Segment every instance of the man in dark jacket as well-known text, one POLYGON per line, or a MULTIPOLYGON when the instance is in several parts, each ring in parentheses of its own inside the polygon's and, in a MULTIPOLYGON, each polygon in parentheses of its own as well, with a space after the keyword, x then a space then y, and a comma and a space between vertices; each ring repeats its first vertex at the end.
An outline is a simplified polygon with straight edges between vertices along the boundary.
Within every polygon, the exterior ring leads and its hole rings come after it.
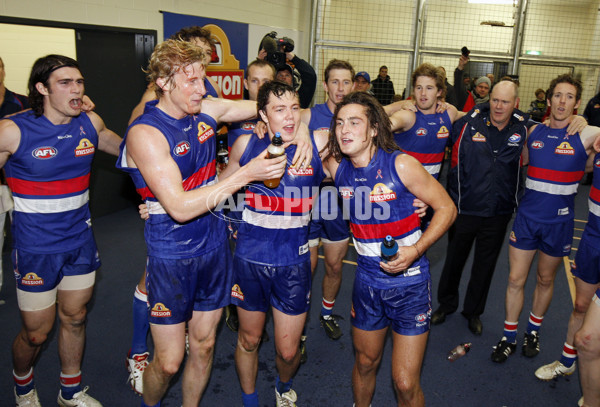
POLYGON ((462 313, 468 320, 469 329, 476 335, 481 335, 482 325, 479 317, 483 313, 496 262, 504 241, 507 226, 515 210, 522 185, 520 159, 523 146, 526 140, 528 115, 516 109, 517 87, 513 82, 501 81, 495 86, 489 103, 478 105, 465 116, 454 123, 451 139, 452 145, 452 157, 448 180, 448 191, 458 210, 458 217, 449 232, 449 241, 447 255, 438 288, 439 307, 432 316, 432 325, 444 323, 446 316, 457 310, 459 303, 458 289, 463 269, 474 242, 476 242, 473 264, 462 313))
POLYGON ((0 118, 10 114, 18 112, 29 108, 29 104, 28 99, 26 96, 14 93, 6 88, 4 83, 5 75, 4 64, 2 59, 0 57, 0 118))
POLYGON ((377 78, 371 82, 372 86, 372 90, 374 95, 380 103, 384 106, 390 104, 395 93, 393 84, 388 75, 388 69, 385 65, 380 67, 379 74, 377 78))

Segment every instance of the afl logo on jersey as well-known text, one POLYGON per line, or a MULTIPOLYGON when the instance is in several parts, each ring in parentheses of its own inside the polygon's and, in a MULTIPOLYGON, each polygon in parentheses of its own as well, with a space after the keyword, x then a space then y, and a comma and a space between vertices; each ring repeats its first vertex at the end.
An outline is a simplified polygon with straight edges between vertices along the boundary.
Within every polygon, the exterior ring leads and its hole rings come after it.
POLYGON ((172 315, 171 310, 166 307, 163 303, 156 303, 152 309, 151 310, 150 315, 153 317, 171 317, 172 315))
POLYGON ((80 157, 94 154, 95 150, 95 146, 86 138, 82 138, 84 139, 81 139, 78 145, 75 149, 75 155, 76 157, 80 157))
POLYGON ((198 140, 199 140, 201 144, 215 135, 215 133, 214 129, 210 126, 203 122, 198 123, 198 140))
POLYGON ((43 279, 41 278, 36 274, 32 272, 28 273, 22 278, 21 283, 22 285, 31 286, 42 286, 44 283, 43 279))
POLYGON ((596 160, 595 161, 594 166, 600 168, 600 158, 596 160))
POLYGON ((449 137, 449 132, 446 126, 441 126, 437 133, 437 138, 440 139, 444 139, 449 137))
POLYGON ((555 154, 564 155, 574 155, 575 153, 574 149, 572 148, 568 142, 564 141, 555 149, 555 154))
POLYGON ((353 198, 354 192, 353 188, 351 187, 340 187, 339 189, 339 193, 342 198, 347 200, 353 198))
POLYGON ((190 150, 191 147, 189 142, 187 141, 182 141, 176 145, 173 150, 173 153, 177 156, 183 156, 187 154, 190 150))
POLYGON ((255 127, 255 123, 251 122, 245 122, 241 125, 241 129, 245 131, 250 131, 254 129, 255 127))
POLYGON ((536 149, 542 149, 544 147, 544 143, 542 141, 536 140, 537 141, 533 141, 531 145, 531 148, 536 149))
POLYGON ((378 202, 395 200, 397 196, 395 192, 390 189, 383 183, 377 183, 374 187, 370 194, 369 198, 370 202, 378 202))
POLYGON ((417 128, 416 135, 419 136, 426 136, 427 134, 427 130, 423 128, 419 128, 418 130, 417 128))
POLYGON ((32 154, 34 158, 39 159, 49 159, 53 158, 58 154, 58 150, 56 148, 47 146, 48 147, 40 147, 32 151, 32 154))

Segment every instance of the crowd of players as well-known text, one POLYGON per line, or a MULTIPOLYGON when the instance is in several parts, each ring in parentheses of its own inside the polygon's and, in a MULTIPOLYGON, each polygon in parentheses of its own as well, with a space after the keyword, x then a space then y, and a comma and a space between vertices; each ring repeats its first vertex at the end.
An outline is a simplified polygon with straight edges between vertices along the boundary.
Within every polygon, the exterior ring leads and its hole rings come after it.
MULTIPOLYGON (((57 401, 60 406, 101 406, 81 384, 81 362, 85 340, 85 317, 100 262, 92 232, 88 202, 91 161, 97 148, 117 156, 117 167, 130 174, 143 201, 148 262, 134 296, 133 344, 127 357, 132 389, 143 395, 142 406, 159 406, 168 386, 188 353, 182 377, 183 406, 198 406, 210 375, 215 339, 223 308, 227 306, 228 325, 239 332, 235 358, 244 407, 257 407, 258 352, 268 311, 273 315, 277 376, 274 392, 277 406, 295 406, 298 399, 292 380, 305 353, 304 332, 320 239, 325 258, 320 324, 333 341, 342 335, 339 318, 332 312, 342 279, 342 262, 352 235, 358 258, 353 291, 351 319, 355 359, 351 384, 356 407, 369 407, 375 390, 375 378, 390 325, 393 339, 392 378, 399 405, 424 406, 425 398, 419 380, 430 324, 441 324, 459 305, 458 286, 469 251, 475 241, 475 257, 462 313, 474 335, 483 332, 481 321, 493 272, 512 214, 517 211, 509 241, 510 273, 506 295, 506 318, 503 335, 490 358, 501 364, 517 349, 517 323, 524 299, 524 284, 535 254, 539 257, 533 306, 522 344, 523 355, 533 358, 539 351, 539 329, 552 297, 554 279, 561 259, 570 252, 576 189, 586 169, 600 172, 600 130, 573 114, 581 102, 582 83, 568 74, 553 79, 547 94, 549 120, 539 124, 517 109, 519 88, 515 81, 482 79, 478 85, 488 85, 489 95, 465 113, 446 103, 446 78, 443 70, 426 62, 413 71, 411 100, 383 105, 357 82, 370 81, 367 72, 357 72, 346 60, 331 60, 323 72, 327 102, 304 108, 289 70, 260 58, 248 65, 245 82, 249 100, 225 101, 206 72, 212 51, 210 32, 196 27, 184 29, 154 49, 147 70, 149 85, 122 140, 84 102, 83 77, 76 60, 53 54, 36 60, 29 79, 29 100, 12 96, 3 86, 4 70, 0 70, 3 115, 31 107, 0 122, 0 157, 14 201, 12 258, 23 327, 13 343, 14 394, 17 406, 40 406, 33 377, 33 365, 59 313, 60 390, 57 401), (431 280, 426 250, 449 230, 448 251, 438 290, 439 309, 431 313, 431 280), (229 127, 230 158, 227 167, 217 175, 216 131, 223 123, 229 127), (246 201, 242 213, 222 214, 222 203, 241 189, 246 201), (379 244, 389 234, 401 247, 395 260, 381 261, 379 244), (277 132, 286 144, 285 156, 269 158, 267 148, 277 132), (448 146, 452 150, 446 190, 437 182, 448 146), (261 181, 281 177, 280 186, 269 190, 261 181), (149 330, 155 345, 151 358, 146 342, 149 330), (228 238, 235 238, 235 253, 230 252, 228 238), (6 101, 18 107, 4 112, 6 101)), ((600 406, 599 258, 600 174, 595 174, 591 190, 589 218, 573 268, 578 293, 561 359, 535 372, 542 381, 574 372, 578 351, 584 406, 600 406)))

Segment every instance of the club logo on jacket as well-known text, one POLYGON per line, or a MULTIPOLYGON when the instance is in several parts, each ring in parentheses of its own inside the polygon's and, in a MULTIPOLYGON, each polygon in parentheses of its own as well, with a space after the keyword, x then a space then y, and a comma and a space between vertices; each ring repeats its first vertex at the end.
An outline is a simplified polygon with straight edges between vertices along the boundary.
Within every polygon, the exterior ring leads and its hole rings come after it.
POLYGON ((382 183, 377 183, 374 187, 370 194, 369 198, 370 202, 379 202, 395 200, 397 196, 395 192, 388 188, 388 186, 382 183))
POLYGON ((449 137, 449 132, 446 126, 441 126, 437 133, 437 138, 440 139, 444 139, 449 137))
POLYGON ((176 156, 182 156, 187 155, 191 148, 189 141, 181 141, 174 147, 173 152, 176 156))
POLYGON ((486 142, 486 137, 481 134, 482 133, 476 132, 474 136, 473 134, 472 140, 475 142, 486 142))
POLYGON ((43 160, 45 159, 49 159, 53 158, 58 155, 58 151, 56 148, 49 146, 45 146, 43 147, 39 147, 32 151, 32 154, 34 158, 43 160))
POLYGON ((156 303, 152 309, 151 308, 150 316, 153 317, 171 317, 172 315, 171 310, 168 308, 162 303, 156 303))
POLYGON ((28 273, 22 278, 21 283, 22 285, 31 286, 42 286, 44 283, 43 279, 41 278, 36 274, 32 272, 28 273))
POLYGON ((564 155, 574 155, 575 151, 573 147, 567 141, 563 141, 555 150, 555 154, 564 155))
POLYGON ((203 143, 215 135, 215 132, 213 128, 204 122, 200 122, 198 125, 198 139, 201 144, 203 143))
POLYGON ((95 150, 95 146, 86 138, 82 138, 84 139, 81 139, 78 145, 75 149, 75 156, 78 157, 86 156, 94 154, 95 150))

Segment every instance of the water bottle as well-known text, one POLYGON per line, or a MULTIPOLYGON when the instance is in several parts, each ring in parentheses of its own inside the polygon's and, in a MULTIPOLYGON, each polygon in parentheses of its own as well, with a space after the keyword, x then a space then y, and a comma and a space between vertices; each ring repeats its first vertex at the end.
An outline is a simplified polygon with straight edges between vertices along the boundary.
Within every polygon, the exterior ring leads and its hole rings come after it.
MULTIPOLYGON (((267 158, 275 158, 280 156, 284 154, 285 152, 284 148, 282 147, 283 141, 279 132, 276 132, 267 150, 268 154, 267 153, 267 158)), ((264 185, 269 188, 273 189, 278 187, 280 182, 280 178, 276 178, 274 179, 264 180, 264 185)))
POLYGON ((387 235, 381 244, 381 257, 384 262, 394 261, 398 256, 398 244, 391 235, 387 235))
POLYGON ((217 174, 219 174, 223 171, 224 171, 227 166, 228 162, 228 157, 229 153, 226 145, 225 144, 224 140, 220 139, 219 142, 217 152, 217 160, 216 158, 217 166, 217 174))
POLYGON ((450 361, 454 361, 465 355, 469 351, 471 347, 471 343, 462 343, 456 347, 449 352, 447 358, 450 361))

